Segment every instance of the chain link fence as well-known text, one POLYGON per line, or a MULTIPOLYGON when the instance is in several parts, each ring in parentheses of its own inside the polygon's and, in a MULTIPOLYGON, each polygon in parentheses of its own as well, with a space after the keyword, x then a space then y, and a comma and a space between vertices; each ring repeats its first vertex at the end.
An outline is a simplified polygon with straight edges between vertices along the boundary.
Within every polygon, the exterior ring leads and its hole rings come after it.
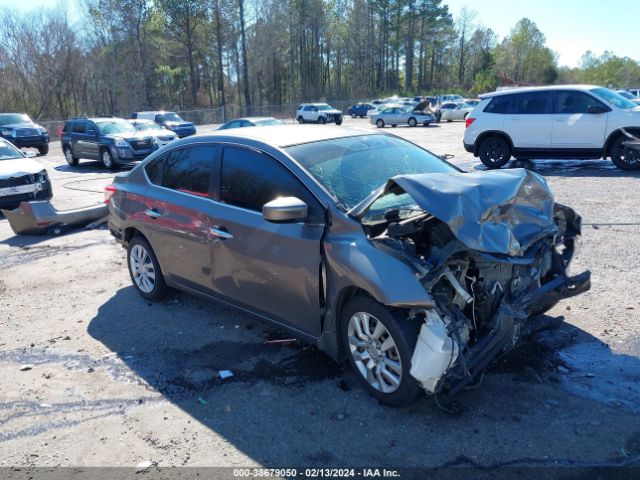
MULTIPOLYGON (((236 118, 264 116, 265 117, 273 117, 288 123, 295 123, 295 117, 296 109, 300 102, 298 103, 290 103, 275 105, 257 105, 249 107, 236 105, 229 105, 225 107, 219 107, 211 109, 200 109, 176 111, 185 121, 190 121, 197 125, 215 125, 227 122, 236 118)), ((65 120, 53 120, 37 122, 45 128, 46 128, 50 136, 51 140, 59 140, 64 126, 65 120)), ((349 106, 356 104, 359 100, 331 100, 326 102, 340 110, 346 115, 346 111, 349 106)))

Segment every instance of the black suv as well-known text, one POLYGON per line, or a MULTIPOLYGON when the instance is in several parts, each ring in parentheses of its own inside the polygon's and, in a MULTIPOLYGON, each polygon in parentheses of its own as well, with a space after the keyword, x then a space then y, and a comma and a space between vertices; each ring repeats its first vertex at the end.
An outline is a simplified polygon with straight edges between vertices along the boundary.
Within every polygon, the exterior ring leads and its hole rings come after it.
POLYGON ((69 165, 77 165, 79 158, 101 160, 105 168, 114 168, 117 163, 127 163, 142 160, 158 148, 155 138, 137 130, 130 122, 124 119, 113 117, 104 117, 86 118, 82 117, 69 120, 65 123, 61 140, 61 146, 69 165))
POLYGON ((49 136, 46 129, 32 121, 28 115, 23 113, 0 113, 0 136, 13 144, 19 148, 37 148, 41 155, 46 155, 49 150, 49 136))

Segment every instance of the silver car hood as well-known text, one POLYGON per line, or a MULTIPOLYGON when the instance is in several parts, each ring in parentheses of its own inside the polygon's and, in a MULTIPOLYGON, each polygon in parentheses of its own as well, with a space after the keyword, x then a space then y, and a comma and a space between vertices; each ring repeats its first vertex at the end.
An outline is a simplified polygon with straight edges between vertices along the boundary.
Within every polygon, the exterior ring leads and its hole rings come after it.
POLYGON ((529 246, 541 238, 558 231, 553 219, 553 196, 545 180, 539 175, 524 169, 509 169, 511 170, 467 173, 444 173, 401 175, 393 178, 348 213, 361 218, 374 201, 386 192, 398 187, 411 196, 420 207, 448 225, 455 237, 469 248, 477 251, 515 256, 522 256, 529 246))

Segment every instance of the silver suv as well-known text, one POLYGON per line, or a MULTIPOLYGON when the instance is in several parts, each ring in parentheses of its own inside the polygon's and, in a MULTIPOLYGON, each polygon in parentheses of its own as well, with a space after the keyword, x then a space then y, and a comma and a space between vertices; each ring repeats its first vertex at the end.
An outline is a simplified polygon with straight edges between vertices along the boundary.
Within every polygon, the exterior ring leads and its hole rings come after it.
POLYGON ((334 123, 341 126, 343 119, 342 111, 336 109, 325 103, 305 103, 298 106, 296 112, 296 120, 301 124, 309 122, 324 124, 329 123, 334 123))

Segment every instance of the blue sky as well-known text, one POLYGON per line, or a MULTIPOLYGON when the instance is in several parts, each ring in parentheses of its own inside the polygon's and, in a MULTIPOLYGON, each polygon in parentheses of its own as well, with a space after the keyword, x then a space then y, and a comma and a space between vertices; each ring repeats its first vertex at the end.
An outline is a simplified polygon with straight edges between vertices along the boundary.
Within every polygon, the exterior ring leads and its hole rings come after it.
MULTIPOLYGON (((465 5, 478 13, 477 20, 494 31, 502 38, 508 34, 519 19, 527 17, 534 21, 547 38, 547 45, 557 53, 560 65, 577 66, 581 56, 588 49, 599 55, 607 49, 620 56, 628 56, 640 61, 640 2, 636 0, 526 0, 445 0, 455 17, 465 5)), ((0 8, 11 8, 23 10, 31 10, 60 4, 60 0, 0 0, 0 8)), ((71 18, 75 17, 72 6, 79 4, 81 0, 66 0, 71 18)))

